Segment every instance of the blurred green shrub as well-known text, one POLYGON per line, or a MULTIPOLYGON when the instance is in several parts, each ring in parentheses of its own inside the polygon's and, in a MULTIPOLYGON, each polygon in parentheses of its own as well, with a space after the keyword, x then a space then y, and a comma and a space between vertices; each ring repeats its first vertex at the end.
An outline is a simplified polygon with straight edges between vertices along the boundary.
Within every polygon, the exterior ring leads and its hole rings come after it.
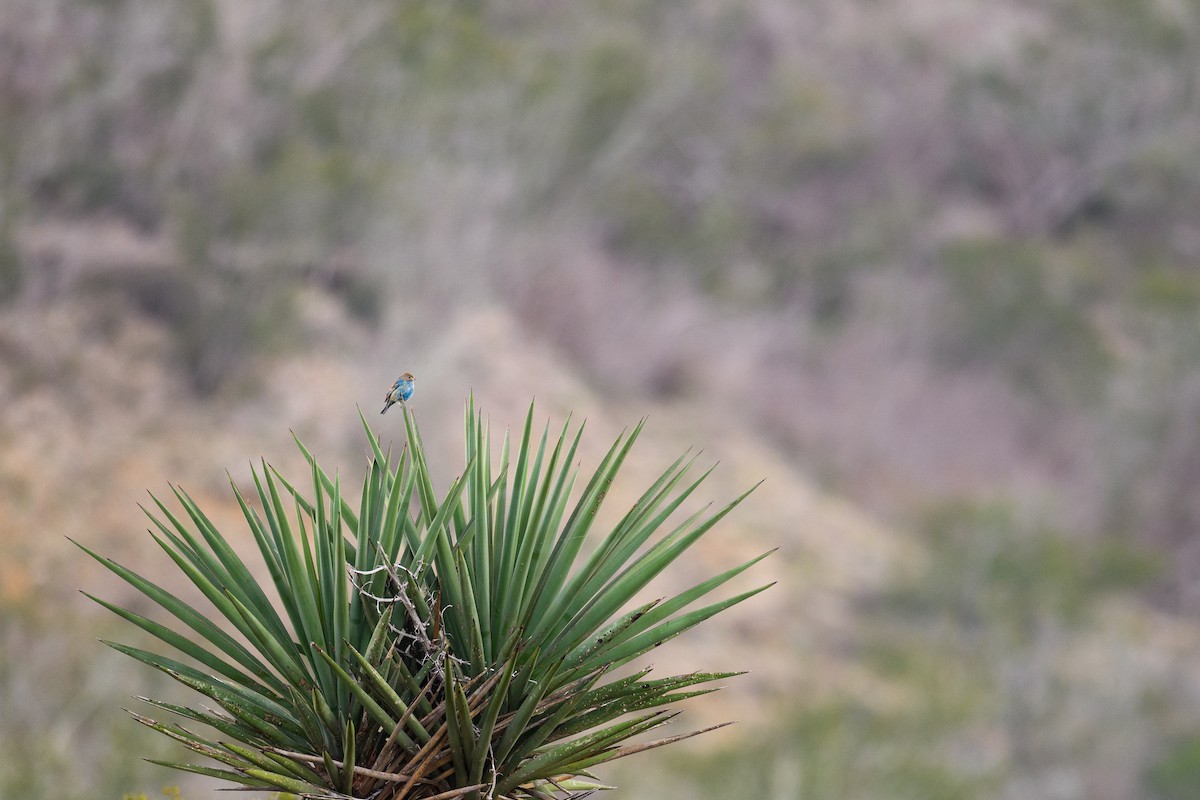
POLYGON ((181 749, 135 726, 112 702, 113 695, 127 696, 136 689, 180 694, 164 675, 139 676, 137 685, 124 679, 130 673, 114 654, 95 654, 93 639, 109 630, 109 621, 98 622, 94 615, 80 616, 64 608, 62 603, 39 607, 26 600, 0 599, 0 768, 0 797, 27 800, 85 800, 119 797, 133 786, 158 785, 161 774, 158 768, 125 756, 131 750, 160 758, 180 755, 181 749))
POLYGON ((1000 239, 974 239, 955 242, 943 248, 938 261, 947 301, 942 311, 939 349, 946 362, 954 366, 977 365, 1001 368, 1019 385, 1051 400, 1088 404, 1098 401, 1112 362, 1100 332, 1090 318, 1085 285, 1062 268, 1052 252, 1036 245, 1000 239))
POLYGON ((0 222, 0 302, 12 299, 18 294, 23 283, 23 272, 21 259, 7 226, 0 222))
POLYGON ((1134 296, 1139 306, 1152 313, 1180 315, 1186 323, 1190 323, 1200 306, 1200 277, 1190 270, 1174 269, 1160 266, 1146 269, 1139 274, 1135 287, 1134 296))
POLYGON ((321 286, 339 299, 351 317, 373 328, 378 326, 383 320, 387 302, 387 296, 381 281, 364 268, 334 265, 327 269, 318 270, 315 277, 321 286))
POLYGON ((636 103, 643 98, 650 85, 648 58, 650 54, 643 41, 635 39, 613 39, 594 46, 583 54, 580 83, 583 91, 573 124, 571 147, 576 165, 589 162, 622 126, 636 103))
POLYGON ((1160 566, 1154 557, 1114 539, 1099 544, 1079 541, 1064 532, 1036 521, 1024 521, 1015 509, 1006 504, 954 501, 940 504, 929 511, 920 529, 932 560, 913 578, 901 581, 879 598, 880 610, 901 620, 947 620, 963 632, 978 631, 1003 635, 1017 645, 1025 643, 1043 620, 1075 627, 1086 623, 1094 600, 1103 593, 1141 588, 1158 576, 1160 566))
POLYGON ((122 299, 146 317, 164 326, 170 332, 176 361, 190 388, 201 396, 211 395, 232 379, 252 377, 247 369, 258 357, 282 347, 296 330, 295 294, 300 285, 292 271, 277 265, 239 267, 210 263, 194 263, 188 266, 113 268, 94 273, 84 284, 84 291, 108 293, 122 299))
POLYGON ((1149 767, 1144 775, 1144 783, 1154 800, 1192 800, 1200 796, 1200 736, 1194 736, 1175 743, 1160 759, 1149 767))

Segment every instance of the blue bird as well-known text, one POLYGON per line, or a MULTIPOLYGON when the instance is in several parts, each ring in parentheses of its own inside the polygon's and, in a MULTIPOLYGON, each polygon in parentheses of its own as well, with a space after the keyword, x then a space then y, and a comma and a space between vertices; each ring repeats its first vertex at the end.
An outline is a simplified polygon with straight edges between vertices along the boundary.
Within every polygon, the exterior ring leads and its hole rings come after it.
POLYGON ((385 397, 385 405, 380 413, 383 414, 393 405, 398 402, 403 403, 409 399, 413 394, 415 386, 415 380, 412 374, 406 372, 399 377, 392 386, 385 397))

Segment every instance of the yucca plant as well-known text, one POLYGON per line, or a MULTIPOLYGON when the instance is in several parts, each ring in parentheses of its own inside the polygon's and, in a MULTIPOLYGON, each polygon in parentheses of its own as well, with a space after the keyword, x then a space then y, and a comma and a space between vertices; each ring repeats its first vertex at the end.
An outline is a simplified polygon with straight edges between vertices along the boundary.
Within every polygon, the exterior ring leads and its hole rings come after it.
POLYGON ((152 536, 228 625, 112 560, 82 548, 173 616, 190 634, 96 598, 92 598, 184 655, 185 661, 111 641, 106 644, 164 672, 209 700, 194 707, 138 698, 180 720, 162 721, 134 713, 135 719, 219 764, 159 763, 258 789, 289 792, 306 798, 550 798, 602 788, 589 771, 596 765, 704 731, 631 744, 631 739, 666 722, 676 713, 664 706, 712 690, 711 683, 736 673, 694 673, 650 680, 649 669, 617 669, 683 631, 767 587, 706 604, 696 602, 767 555, 754 558, 672 597, 629 607, 641 589, 744 498, 745 494, 715 513, 699 512, 666 530, 668 520, 708 474, 684 482, 695 457, 677 459, 589 551, 584 548, 593 520, 642 426, 617 439, 573 504, 574 461, 582 430, 552 438, 548 424, 535 442, 532 404, 519 442, 505 442, 494 460, 488 430, 471 400, 466 409, 466 469, 443 496, 436 496, 413 415, 404 408, 407 442, 394 467, 364 417, 371 457, 356 510, 297 438, 312 471, 309 497, 264 462, 254 476, 257 504, 233 488, 278 595, 273 602, 220 532, 185 491, 174 489, 183 516, 155 497, 152 536))

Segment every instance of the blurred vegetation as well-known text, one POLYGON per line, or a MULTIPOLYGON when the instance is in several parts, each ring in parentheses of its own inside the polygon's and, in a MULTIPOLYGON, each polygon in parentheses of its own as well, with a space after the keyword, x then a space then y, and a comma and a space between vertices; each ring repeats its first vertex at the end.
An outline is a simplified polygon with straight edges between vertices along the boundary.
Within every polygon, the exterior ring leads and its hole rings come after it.
POLYGON ((1146 784, 1155 800, 1186 800, 1200 795, 1200 737, 1193 736, 1175 743, 1160 760, 1149 767, 1146 773, 1146 784))
POLYGON ((64 800, 120 797, 134 787, 160 787, 163 770, 128 755, 133 752, 154 758, 177 757, 184 751, 171 743, 157 741, 129 719, 121 706, 129 706, 133 691, 164 691, 178 698, 182 694, 166 676, 144 672, 134 676, 116 654, 98 650, 94 638, 111 628, 107 622, 99 626, 92 615, 80 616, 27 601, 2 601, 0 605, 0 705, 4 710, 0 732, 0 798, 60 798, 64 800))
MULTIPOLYGON (((325 4, 238 0, 5 0, 0 14, 0 310, 85 297, 140 316, 167 330, 182 390, 207 398, 253 385, 262 362, 312 338, 304 328, 304 297, 323 292, 369 333, 401 339, 476 304, 503 303, 612 395, 695 399, 737 413, 854 498, 906 522, 931 502, 943 509, 917 523, 937 561, 924 580, 869 608, 879 622, 863 652, 879 672, 930 703, 887 711, 852 697, 804 708, 778 738, 736 758, 761 766, 801 749, 825 755, 779 784, 800 797, 1065 796, 1011 783, 1020 770, 1036 781, 1079 753, 1109 753, 1077 731, 1038 716, 1012 683, 1074 688, 1047 652, 1085 636, 1091 605, 1128 588, 1172 611, 1200 610, 1200 493, 1200 103, 1200 6, 1193 0, 1014 0, 930 11, 925 3, 803 3, 606 0, 587 5, 426 0, 325 4), (104 249, 49 258, 28 243, 43 225, 53 241, 70 226, 99 221, 163 246, 160 260, 140 265, 104 249), (940 766, 967 731, 1001 731, 1008 742, 1023 725, 1036 732, 1028 753, 1000 754, 963 773, 940 766), (913 424, 914 407, 951 419, 962 385, 982 404, 969 425, 934 429, 913 424), (838 399, 868 395, 894 414, 846 419, 864 408, 838 399), (738 376, 717 398, 706 378, 714 371, 738 376), (987 469, 964 469, 962 453, 978 449, 987 469), (972 504, 983 483, 998 506, 972 504)), ((1170 799, 1195 794, 1195 728, 1131 705, 1131 725, 1148 743, 1107 759, 1137 779, 1135 791, 1170 799)), ((765 788, 772 770, 726 771, 708 784, 765 788)), ((11 370, 55 379, 30 356, 11 370)), ((11 783, 25 797, 47 796, 31 783, 11 783)))
POLYGON ((1002 371, 1016 386, 1033 391, 1042 399, 1089 409, 1099 401, 1113 360, 1104 343, 1101 331, 1087 313, 1087 282, 1064 273, 1058 262, 1065 260, 1052 250, 1006 240, 961 240, 946 247, 939 260, 947 294, 946 315, 948 331, 941 349, 953 366, 982 362, 987 368, 1002 371))
POLYGON ((862 600, 868 624, 854 643, 883 693, 872 698, 846 690, 821 699, 796 696, 774 727, 749 733, 747 740, 703 759, 676 756, 663 780, 665 796, 827 798, 846 800, 963 800, 1001 797, 1140 796, 1151 790, 1173 798, 1195 782, 1194 742, 1179 743, 1145 773, 1145 783, 1131 792, 1103 784, 1113 760, 1138 763, 1130 743, 1158 742, 1169 714, 1143 702, 1137 676, 1122 675, 1114 680, 1129 683, 1118 690, 1079 679, 1077 671, 1087 652, 1098 602, 1147 583, 1159 569, 1152 557, 1111 546, 1096 549, 1072 543, 1040 523, 1021 521, 1009 506, 955 503, 933 510, 923 528, 929 559, 886 591, 862 600), (1070 795, 1057 794, 1064 779, 1076 788, 1070 795), (1107 748, 1091 741, 1097 735, 1111 737, 1107 748))

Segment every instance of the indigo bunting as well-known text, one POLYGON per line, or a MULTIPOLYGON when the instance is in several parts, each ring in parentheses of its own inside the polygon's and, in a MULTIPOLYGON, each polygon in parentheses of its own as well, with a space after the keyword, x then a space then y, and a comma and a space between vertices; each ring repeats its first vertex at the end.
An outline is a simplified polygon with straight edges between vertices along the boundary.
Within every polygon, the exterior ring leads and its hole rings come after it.
POLYGON ((394 404, 398 402, 403 403, 411 397, 414 391, 415 383, 414 375, 406 372, 399 377, 392 386, 385 397, 385 405, 380 413, 383 414, 394 404))

